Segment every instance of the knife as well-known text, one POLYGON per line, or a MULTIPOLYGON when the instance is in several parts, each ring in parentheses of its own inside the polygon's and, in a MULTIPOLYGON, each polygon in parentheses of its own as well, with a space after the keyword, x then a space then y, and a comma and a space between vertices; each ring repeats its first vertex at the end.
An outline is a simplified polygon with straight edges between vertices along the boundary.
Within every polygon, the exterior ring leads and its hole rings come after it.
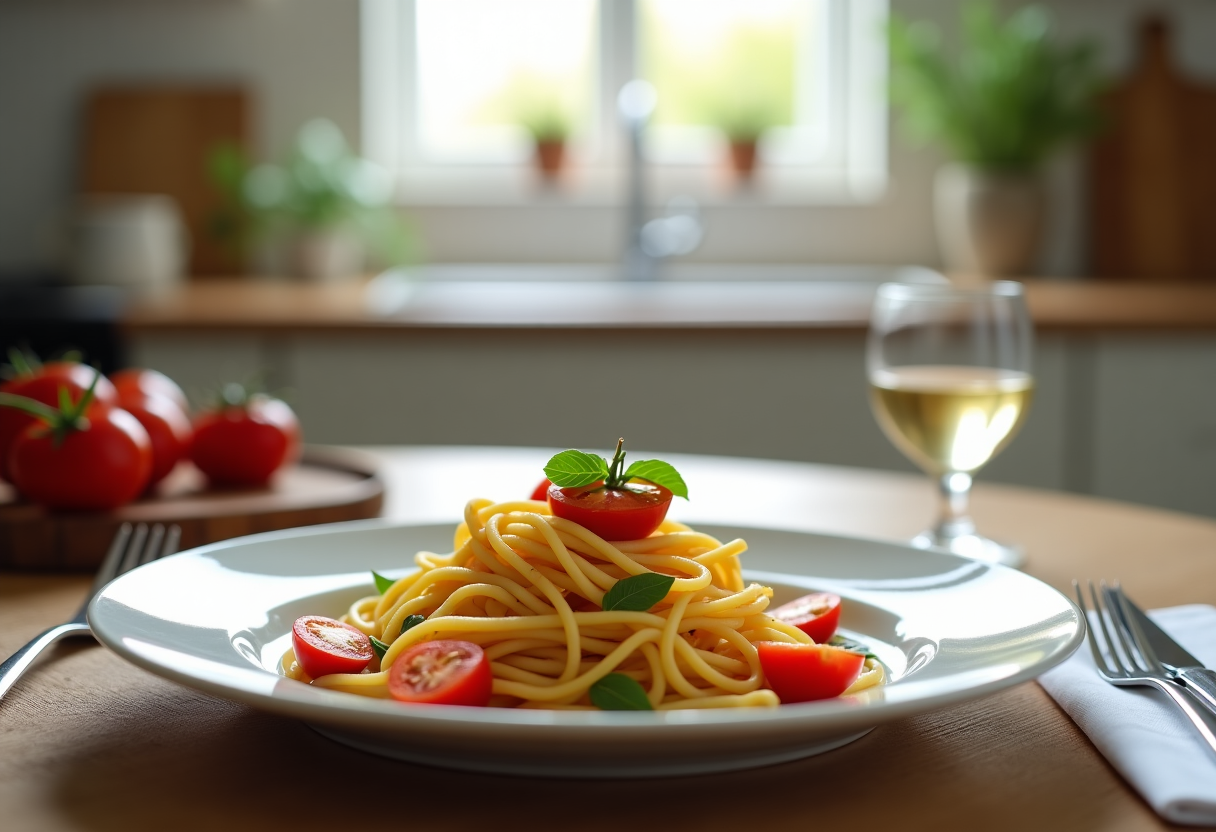
POLYGON ((1138 627, 1161 663, 1172 678, 1182 683, 1212 712, 1216 714, 1216 672, 1206 668, 1163 630, 1123 593, 1123 609, 1134 621, 1128 623, 1129 627, 1138 627))

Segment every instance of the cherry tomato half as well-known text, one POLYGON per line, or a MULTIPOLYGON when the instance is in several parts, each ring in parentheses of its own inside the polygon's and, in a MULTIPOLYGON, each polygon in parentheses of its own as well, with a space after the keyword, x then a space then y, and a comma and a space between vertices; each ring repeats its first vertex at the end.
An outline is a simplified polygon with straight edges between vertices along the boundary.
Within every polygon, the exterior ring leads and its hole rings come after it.
POLYGON ((479 706, 488 705, 491 696, 493 679, 489 661, 481 647, 471 642, 456 640, 436 640, 416 644, 400 655, 391 666, 388 683, 390 695, 397 700, 410 703, 479 706))
POLYGON ((763 671, 770 689, 774 691, 784 704, 812 701, 840 696, 860 675, 866 658, 861 654, 826 645, 773 642, 759 642, 756 646, 763 671))
POLYGON ((155 395, 132 395, 125 391, 120 394, 121 406, 136 418, 149 434, 152 448, 152 469, 148 484, 149 489, 170 473, 176 465, 189 451, 193 430, 188 416, 170 399, 155 395))
POLYGON ((838 595, 827 593, 811 593, 781 606, 769 613, 774 618, 797 627, 809 636, 817 643, 826 643, 836 631, 840 619, 841 599, 838 595))
POLYGON ((310 677, 315 678, 336 673, 360 673, 370 662, 374 655, 369 637, 353 626, 330 618, 314 615, 307 615, 299 618, 294 622, 292 630, 292 644, 296 659, 302 670, 310 677))
MULTIPOLYGON (((78 401, 99 374, 97 370, 84 364, 67 361, 53 361, 42 365, 32 373, 16 377, 0 385, 0 392, 23 396, 53 407, 59 407, 60 387, 67 389, 73 402, 78 401)), ((8 459, 13 443, 24 430, 38 421, 36 417, 14 408, 0 406, 0 479, 12 480, 8 459)), ((103 376, 97 379, 93 397, 94 402, 112 407, 117 405, 117 393, 112 383, 103 376)))
POLYGON ((648 536, 658 528, 667 514, 673 495, 669 489, 649 482, 633 481, 620 488, 607 488, 600 483, 579 487, 565 487, 551 486, 548 491, 548 498, 553 514, 576 523, 608 541, 638 540, 648 536))
POLYGON ((148 433, 132 415, 124 410, 95 404, 86 412, 87 424, 82 429, 69 431, 58 445, 49 429, 40 422, 27 427, 13 444, 9 456, 12 481, 22 495, 31 501, 51 508, 93 510, 116 508, 133 500, 145 490, 152 467, 152 448, 148 433))
POLYGON ((294 413, 284 401, 265 396, 252 396, 246 404, 229 406, 200 414, 194 421, 194 437, 190 452, 192 461, 214 484, 255 486, 265 484, 276 470, 298 456, 300 444, 300 426, 294 413))
POLYGON ((111 374, 110 379, 117 391, 120 401, 128 401, 149 396, 158 396, 170 399, 185 413, 189 413, 189 403, 181 387, 165 374, 150 369, 128 368, 111 374))
POLYGON ((544 478, 537 486, 531 494, 530 499, 537 501, 543 501, 547 499, 548 490, 552 484, 548 478, 544 478))

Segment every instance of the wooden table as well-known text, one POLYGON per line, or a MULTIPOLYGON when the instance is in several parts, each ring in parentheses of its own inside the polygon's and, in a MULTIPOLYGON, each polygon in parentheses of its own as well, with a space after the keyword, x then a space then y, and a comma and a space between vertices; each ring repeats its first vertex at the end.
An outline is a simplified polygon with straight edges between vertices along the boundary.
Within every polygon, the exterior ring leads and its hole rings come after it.
MULTIPOLYGON (((835 752, 783 765, 740 773, 644 782, 550 781, 441 771, 368 756, 328 741, 300 723, 193 692, 139 670, 84 640, 60 646, 0 703, 0 829, 45 832, 160 829, 197 830, 333 829, 333 823, 356 822, 368 829, 469 830, 524 828, 741 830, 841 829, 862 823, 877 829, 1088 829, 1121 830, 1165 828, 1038 686, 1030 682, 986 699, 878 727, 868 736, 835 752)), ((980 530, 1027 546, 1030 573, 1063 590, 1072 577, 1120 577, 1147 606, 1216 601, 1216 525, 1214 521, 1088 498, 981 484, 973 499, 980 530)), ((693 501, 672 511, 682 520, 751 524, 901 539, 921 529, 933 511, 931 486, 920 477, 836 467, 720 458, 670 456, 691 484, 693 501)), ((453 520, 469 496, 507 497, 533 488, 547 452, 527 449, 401 448, 379 450, 388 482, 387 515, 405 520, 453 520)), ((0 655, 7 655, 41 629, 69 616, 88 587, 88 577, 0 572, 0 655)))

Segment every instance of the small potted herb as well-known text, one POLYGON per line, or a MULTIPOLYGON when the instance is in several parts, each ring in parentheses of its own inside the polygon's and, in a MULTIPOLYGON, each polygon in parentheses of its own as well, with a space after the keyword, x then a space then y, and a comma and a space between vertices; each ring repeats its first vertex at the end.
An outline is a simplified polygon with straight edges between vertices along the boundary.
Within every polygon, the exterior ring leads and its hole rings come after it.
POLYGON ((219 149, 211 158, 212 176, 229 195, 230 205, 223 227, 240 242, 269 241, 286 244, 289 266, 296 276, 323 282, 359 275, 369 257, 385 267, 411 261, 416 247, 411 229, 392 205, 393 181, 389 171, 353 153, 338 127, 326 119, 314 119, 302 127, 284 163, 251 165, 232 149, 219 149))
POLYGON ((1050 21, 1043 7, 1024 6, 1002 21, 989 0, 972 0, 962 7, 960 44, 955 55, 944 49, 937 31, 926 23, 911 23, 893 14, 889 30, 892 63, 890 89, 891 101, 903 111, 905 124, 918 139, 941 143, 954 159, 939 170, 935 186, 935 217, 943 259, 948 268, 989 275, 1019 274, 1030 267, 1037 250, 1045 203, 1040 174, 1045 160, 1063 145, 1090 134, 1097 126, 1097 96, 1100 87, 1095 48, 1091 43, 1058 44, 1049 37, 1050 21))

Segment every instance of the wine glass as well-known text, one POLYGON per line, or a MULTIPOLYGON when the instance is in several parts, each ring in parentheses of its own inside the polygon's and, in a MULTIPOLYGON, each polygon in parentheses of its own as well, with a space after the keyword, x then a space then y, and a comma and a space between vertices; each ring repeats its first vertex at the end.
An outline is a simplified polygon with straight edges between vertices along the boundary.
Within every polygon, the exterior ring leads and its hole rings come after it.
POLYGON ((867 351, 867 368, 873 409, 881 428, 898 449, 939 483, 942 510, 935 526, 914 538, 913 545, 923 548, 938 547, 973 559, 1019 567, 1024 561, 1022 550, 979 536, 967 510, 973 475, 1008 444, 1023 422, 1034 392, 1031 364, 1033 332, 1020 283, 999 281, 971 289, 943 284, 884 284, 879 288, 872 311, 867 351))

